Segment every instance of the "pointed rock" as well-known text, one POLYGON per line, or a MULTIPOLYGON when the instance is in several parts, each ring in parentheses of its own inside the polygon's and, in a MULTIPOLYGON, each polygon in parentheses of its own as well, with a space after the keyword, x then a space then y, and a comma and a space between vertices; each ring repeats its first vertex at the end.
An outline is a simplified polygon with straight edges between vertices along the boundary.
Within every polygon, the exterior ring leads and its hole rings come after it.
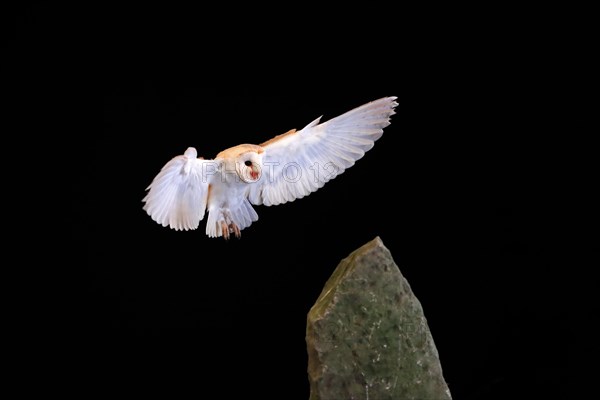
POLYGON ((451 396, 443 376, 438 354, 420 303, 380 238, 376 237, 343 259, 326 283, 322 292, 308 314, 306 339, 308 352, 308 372, 310 384, 310 400, 338 400, 342 399, 401 400, 407 399, 450 400, 451 396))

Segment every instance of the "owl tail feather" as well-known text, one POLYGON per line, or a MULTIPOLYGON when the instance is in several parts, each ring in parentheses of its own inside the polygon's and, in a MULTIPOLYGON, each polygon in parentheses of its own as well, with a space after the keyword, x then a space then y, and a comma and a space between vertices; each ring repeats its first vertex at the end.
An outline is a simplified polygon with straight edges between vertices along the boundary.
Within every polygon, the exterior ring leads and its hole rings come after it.
POLYGON ((234 225, 241 231, 252 224, 253 222, 258 220, 258 216, 248 200, 246 198, 237 209, 211 208, 208 209, 209 212, 206 227, 206 234, 210 237, 223 237, 223 224, 230 227, 234 225))

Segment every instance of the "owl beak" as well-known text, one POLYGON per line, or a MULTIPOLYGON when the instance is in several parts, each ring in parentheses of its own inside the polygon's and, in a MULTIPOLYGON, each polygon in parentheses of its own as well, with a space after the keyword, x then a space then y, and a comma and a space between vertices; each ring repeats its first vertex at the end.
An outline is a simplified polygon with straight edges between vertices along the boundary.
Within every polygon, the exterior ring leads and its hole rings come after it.
POLYGON ((257 171, 256 171, 252 168, 250 171, 250 176, 251 176, 253 180, 257 180, 258 179, 258 175, 259 175, 257 171))

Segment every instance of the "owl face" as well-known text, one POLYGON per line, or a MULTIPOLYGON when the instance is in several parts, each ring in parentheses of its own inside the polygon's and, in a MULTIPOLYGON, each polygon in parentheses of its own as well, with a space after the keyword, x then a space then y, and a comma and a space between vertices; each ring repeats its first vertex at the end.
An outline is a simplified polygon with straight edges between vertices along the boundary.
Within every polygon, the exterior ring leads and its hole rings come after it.
POLYGON ((259 180, 262 174, 262 154, 255 151, 249 151, 241 154, 235 159, 236 165, 236 171, 238 175, 241 180, 247 183, 251 183, 255 182, 259 180))

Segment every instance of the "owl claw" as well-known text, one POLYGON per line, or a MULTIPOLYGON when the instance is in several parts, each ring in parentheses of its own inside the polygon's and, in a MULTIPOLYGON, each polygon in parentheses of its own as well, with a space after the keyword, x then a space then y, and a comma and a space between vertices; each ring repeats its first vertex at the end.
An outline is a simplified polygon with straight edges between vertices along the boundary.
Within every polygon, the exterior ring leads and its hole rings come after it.
POLYGON ((233 223, 229 225, 230 231, 230 232, 235 234, 235 237, 239 239, 241 236, 241 232, 239 228, 236 224, 233 223))
POLYGON ((230 234, 233 233, 237 239, 241 237, 241 232, 239 228, 236 224, 232 223, 231 222, 228 226, 226 222, 222 221, 221 224, 221 229, 222 235, 226 241, 230 238, 230 234))
POLYGON ((230 238, 230 231, 228 225, 223 221, 222 223, 221 221, 221 227, 222 235, 226 241, 227 240, 230 238))

